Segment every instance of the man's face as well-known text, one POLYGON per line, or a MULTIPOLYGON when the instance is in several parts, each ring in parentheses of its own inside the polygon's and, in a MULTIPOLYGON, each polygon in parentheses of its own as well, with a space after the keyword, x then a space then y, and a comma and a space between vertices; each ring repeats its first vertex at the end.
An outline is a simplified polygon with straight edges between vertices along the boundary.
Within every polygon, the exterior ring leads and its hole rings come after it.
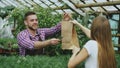
POLYGON ((36 30, 38 27, 38 20, 36 15, 31 15, 27 16, 27 17, 25 21, 25 25, 31 30, 36 30))

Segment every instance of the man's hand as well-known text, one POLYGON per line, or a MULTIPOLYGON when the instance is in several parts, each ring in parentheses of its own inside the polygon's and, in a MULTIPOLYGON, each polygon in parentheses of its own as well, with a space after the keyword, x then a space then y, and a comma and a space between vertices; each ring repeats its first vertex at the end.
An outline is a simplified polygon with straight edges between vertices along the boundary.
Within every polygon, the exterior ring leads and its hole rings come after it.
POLYGON ((51 45, 55 45, 58 44, 60 40, 55 38, 51 39, 50 40, 51 45))
POLYGON ((68 21, 72 19, 72 17, 70 13, 64 13, 63 18, 63 20, 68 21))

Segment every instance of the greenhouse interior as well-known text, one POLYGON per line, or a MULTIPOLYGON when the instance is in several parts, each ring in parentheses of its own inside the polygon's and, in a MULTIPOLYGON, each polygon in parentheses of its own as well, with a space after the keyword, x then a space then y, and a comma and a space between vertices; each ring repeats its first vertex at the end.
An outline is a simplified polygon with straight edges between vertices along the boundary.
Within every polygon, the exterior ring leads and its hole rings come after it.
MULTIPOLYGON (((120 68, 120 0, 0 0, 0 68, 73 68, 75 67, 70 67, 68 63, 69 63, 73 64, 71 65, 78 64, 74 66, 77 68, 89 68, 89 67, 90 66, 86 67, 86 63, 91 56, 88 51, 91 48, 92 48, 91 53, 93 51, 92 45, 96 45, 92 43, 97 42, 96 46, 97 50, 95 49, 97 52, 96 56, 98 56, 95 63, 98 68, 120 68), (77 51, 76 54, 72 60, 71 61, 71 57, 73 57, 75 50, 77 51), (91 43, 91 47, 89 45, 88 47, 89 49, 87 50, 87 43, 90 45, 90 43, 91 43), (88 42, 92 39, 96 41, 94 42, 88 42), (107 25, 106 23, 111 26, 110 27, 110 31, 107 25), (100 61, 102 63, 103 67, 99 65, 100 61), (108 60, 112 57, 112 58, 115 57, 115 59, 108 60), (104 21, 102 18, 100 20, 100 17, 104 17, 104 21), (98 61, 101 59, 105 59, 105 60, 98 61), (93 23, 98 22, 100 23, 95 24, 93 23), (105 24, 100 24, 101 22, 105 24), (89 32, 86 33, 85 30, 89 32), (79 50, 78 52, 77 50, 78 48, 79 50), (105 57, 101 58, 101 56, 105 57), (82 58, 83 58, 84 56, 84 61, 82 58), (99 19, 97 22, 98 17, 99 19), (83 57, 81 58, 77 58, 80 57, 83 57), (32 18, 33 15, 33 20, 32 18), (101 27, 99 26, 102 25, 101 27), (106 46, 101 46, 104 45, 106 46), (73 60, 75 59, 76 61, 73 60), (114 63, 115 60, 115 65, 114 63), (76 63, 79 62, 81 63, 76 63)), ((90 68, 97 68, 93 66, 90 68)), ((92 59, 91 62, 93 62, 92 59)))

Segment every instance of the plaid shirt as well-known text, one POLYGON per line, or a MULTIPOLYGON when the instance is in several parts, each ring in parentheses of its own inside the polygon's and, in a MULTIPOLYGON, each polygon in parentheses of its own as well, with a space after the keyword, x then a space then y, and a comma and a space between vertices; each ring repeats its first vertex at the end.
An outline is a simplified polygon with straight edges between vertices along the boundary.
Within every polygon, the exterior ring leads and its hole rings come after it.
POLYGON ((59 22, 56 26, 49 28, 39 28, 37 29, 37 33, 34 37, 29 33, 27 29, 20 32, 17 36, 17 40, 18 42, 20 55, 25 56, 26 54, 26 50, 34 50, 34 42, 37 41, 41 41, 45 40, 46 37, 52 36, 57 33, 60 32, 61 28, 61 24, 59 22))

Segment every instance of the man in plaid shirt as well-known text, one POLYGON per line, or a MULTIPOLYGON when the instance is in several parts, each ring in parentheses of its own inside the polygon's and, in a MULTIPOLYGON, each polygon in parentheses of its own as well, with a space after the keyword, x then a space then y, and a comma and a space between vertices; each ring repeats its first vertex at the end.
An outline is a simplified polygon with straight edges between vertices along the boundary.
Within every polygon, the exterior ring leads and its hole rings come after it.
MULTIPOLYGON (((38 20, 35 12, 32 12, 30 11, 26 13, 25 16, 24 22, 26 26, 27 29, 24 30, 20 32, 17 36, 18 43, 19 47, 19 51, 21 56, 29 55, 42 54, 43 52, 43 48, 50 45, 54 45, 58 44, 60 40, 55 38, 49 39, 50 40, 45 40, 46 37, 53 35, 61 31, 61 25, 59 22, 56 26, 49 28, 38 28, 38 20)), ((66 14, 64 14, 64 20, 69 20, 69 16, 66 14)))

